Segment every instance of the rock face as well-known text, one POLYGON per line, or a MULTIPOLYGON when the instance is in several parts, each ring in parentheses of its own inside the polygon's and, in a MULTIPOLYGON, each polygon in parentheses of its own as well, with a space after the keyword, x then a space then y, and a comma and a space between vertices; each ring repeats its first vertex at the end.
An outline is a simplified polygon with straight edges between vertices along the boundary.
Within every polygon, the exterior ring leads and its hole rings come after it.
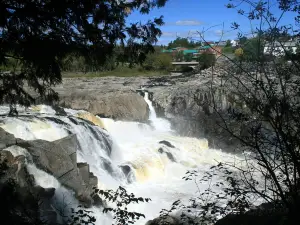
POLYGON ((179 220, 177 218, 170 216, 166 216, 162 217, 159 217, 152 220, 150 220, 145 224, 148 225, 167 225, 165 224, 170 225, 177 225, 181 224, 179 220))
POLYGON ((6 148, 7 147, 16 143, 16 140, 13 134, 8 133, 4 130, 1 127, 0 129, 0 149, 6 148))
POLYGON ((87 164, 77 163, 76 151, 77 151, 79 147, 77 139, 75 135, 71 135, 62 139, 51 142, 40 140, 27 141, 23 143, 19 143, 18 145, 26 149, 31 155, 36 166, 41 169, 56 177, 61 184, 75 191, 77 198, 81 201, 87 206, 91 206, 92 202, 91 195, 93 187, 97 185, 98 182, 96 177, 89 171, 89 165, 87 164))
POLYGON ((0 172, 0 194, 2 206, 6 205, 6 209, 1 208, 1 220, 3 224, 39 224, 40 220, 40 217, 46 218, 49 224, 55 224, 57 220, 57 216, 55 212, 48 203, 50 199, 54 196, 55 190, 54 188, 48 188, 46 189, 39 186, 35 186, 35 182, 33 177, 27 170, 25 162, 26 161, 24 156, 18 156, 14 157, 11 152, 4 150, 0 150, 0 163, 1 167, 0 172), (51 213, 51 219, 49 216, 51 213))
MULTIPOLYGON (((158 116, 169 118, 174 129, 182 135, 201 138, 207 138, 212 148, 230 149, 235 144, 230 135, 226 135, 221 128, 217 125, 218 117, 209 103, 211 99, 210 93, 211 69, 202 71, 200 74, 188 74, 172 76, 167 76, 151 78, 142 78, 138 77, 128 78, 112 77, 87 79, 81 78, 76 78, 64 79, 62 85, 54 89, 60 94, 60 104, 75 109, 83 109, 103 117, 109 117, 121 120, 146 122, 148 120, 149 110, 147 105, 142 96, 142 92, 137 93, 142 86, 149 91, 149 96, 152 101, 158 116)), ((227 110, 231 104, 228 96, 223 93, 222 90, 217 90, 218 94, 217 105, 222 110, 227 110)), ((220 75, 224 75, 225 71, 222 67, 215 67, 214 82, 214 86, 219 86, 223 82, 220 75)))
MULTIPOLYGON (((212 106, 211 88, 210 84, 211 78, 205 75, 205 71, 201 74, 186 77, 168 78, 174 80, 175 84, 168 86, 163 86, 155 85, 155 80, 152 80, 154 86, 148 85, 149 96, 152 101, 158 116, 164 116, 170 120, 173 128, 182 135, 200 138, 207 138, 211 148, 220 148, 228 150, 235 144, 233 139, 221 129, 218 125, 220 118, 212 106)), ((231 105, 229 96, 223 92, 221 88, 215 91, 217 99, 214 99, 219 110, 219 112, 225 112, 231 105)), ((214 83, 214 87, 220 86, 222 81, 219 79, 215 79, 214 83)))
MULTIPOLYGON (((98 179, 90 171, 89 165, 85 163, 77 163, 76 151, 78 150, 79 146, 76 135, 71 135, 59 140, 51 142, 40 140, 25 141, 20 139, 15 139, 14 136, 8 133, 1 128, 0 157, 2 161, 7 160, 9 167, 9 171, 4 178, 2 177, 2 183, 11 178, 17 180, 20 187, 30 188, 31 192, 40 194, 38 195, 50 198, 54 195, 55 190, 52 189, 46 190, 41 187, 35 187, 34 182, 34 178, 28 174, 26 167, 26 161, 25 156, 22 155, 14 157, 9 151, 5 151, 9 145, 11 148, 20 147, 27 150, 31 157, 34 163, 39 169, 43 170, 57 178, 60 183, 71 190, 75 191, 77 199, 83 204, 88 207, 93 204, 93 187, 98 186, 98 179), (29 176, 31 180, 27 180, 29 176)), ((17 150, 15 154, 19 154, 17 150)))
POLYGON ((63 106, 74 109, 81 109, 86 110, 96 115, 122 120, 133 121, 139 121, 143 122, 148 120, 149 110, 147 105, 142 96, 135 92, 144 82, 143 78, 135 79, 131 82, 130 78, 105 78, 85 79, 81 79, 64 79, 62 86, 58 86, 54 89, 59 93, 60 99, 60 105, 63 106), (131 86, 128 86, 129 82, 131 86))

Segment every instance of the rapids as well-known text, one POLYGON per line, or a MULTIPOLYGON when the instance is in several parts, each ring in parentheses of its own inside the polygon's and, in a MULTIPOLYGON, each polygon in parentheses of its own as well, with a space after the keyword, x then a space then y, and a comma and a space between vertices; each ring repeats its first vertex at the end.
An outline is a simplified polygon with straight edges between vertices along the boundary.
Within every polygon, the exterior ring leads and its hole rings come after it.
MULTIPOLYGON (((40 105, 28 109, 20 108, 18 118, 0 116, 0 127, 20 138, 27 140, 41 139, 52 141, 62 138, 72 133, 76 134, 81 148, 77 153, 78 162, 86 162, 90 165, 90 169, 98 178, 98 187, 105 189, 115 189, 120 185, 124 186, 129 192, 133 192, 137 196, 151 198, 152 202, 129 206, 129 210, 135 210, 146 215, 146 219, 141 220, 136 224, 145 224, 145 222, 158 216, 161 209, 168 208, 176 199, 187 200, 195 195, 197 188, 192 181, 184 181, 182 178, 189 169, 197 169, 204 172, 219 162, 232 162, 236 160, 237 156, 214 149, 209 149, 207 140, 179 136, 171 127, 170 123, 165 119, 157 117, 147 92, 145 92, 145 99, 150 109, 149 123, 116 121, 111 119, 97 117, 87 112, 79 110, 65 109, 69 116, 57 116, 51 107, 40 105), (125 166, 130 168, 129 173, 125 174, 121 168, 125 166), (168 141, 174 148, 161 143, 161 141, 168 141)), ((29 170, 34 176, 38 184, 44 187, 54 186, 60 190, 64 191, 57 182, 57 180, 46 173, 37 169, 34 165, 28 163, 29 170)), ((110 218, 100 219, 106 216, 94 208, 98 220, 96 224, 106 225, 111 224, 110 218)), ((1 114, 7 113, 8 108, 1 105, 0 110, 1 114)), ((13 152, 26 155, 25 151, 18 149, 13 152)), ((204 189, 210 184, 204 184, 199 189, 204 189)))

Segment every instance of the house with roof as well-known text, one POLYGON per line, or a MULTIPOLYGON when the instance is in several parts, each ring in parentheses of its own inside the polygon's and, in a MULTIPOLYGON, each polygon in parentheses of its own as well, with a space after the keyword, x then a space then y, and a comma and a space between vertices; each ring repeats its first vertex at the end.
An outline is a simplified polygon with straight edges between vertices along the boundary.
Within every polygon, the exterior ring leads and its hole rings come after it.
POLYGON ((288 41, 284 42, 281 42, 277 41, 269 43, 266 43, 264 47, 264 54, 266 54, 276 56, 284 56, 286 53, 286 51, 289 51, 295 54, 297 50, 297 47, 300 46, 300 39, 297 39, 288 41))
POLYGON ((216 45, 221 47, 225 47, 227 43, 227 41, 220 41, 215 43, 216 45))
POLYGON ((197 48, 192 49, 188 49, 184 47, 178 47, 170 49, 166 49, 162 50, 162 53, 167 53, 172 54, 173 57, 175 57, 178 52, 182 52, 183 56, 190 55, 194 56, 191 58, 194 60, 196 60, 199 55, 205 52, 210 52, 208 53, 214 54, 218 56, 220 55, 222 51, 222 47, 217 45, 213 42, 205 42, 206 45, 195 47, 197 48))

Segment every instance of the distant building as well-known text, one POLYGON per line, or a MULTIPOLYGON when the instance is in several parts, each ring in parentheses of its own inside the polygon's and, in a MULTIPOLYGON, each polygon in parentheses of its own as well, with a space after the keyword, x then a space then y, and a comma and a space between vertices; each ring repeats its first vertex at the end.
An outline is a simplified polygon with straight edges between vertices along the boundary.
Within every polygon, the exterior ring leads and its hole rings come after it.
POLYGON ((227 43, 227 41, 219 41, 221 42, 216 42, 216 45, 221 47, 225 47, 227 43))
POLYGON ((183 50, 183 53, 184 55, 197 53, 200 51, 196 49, 185 49, 187 50, 183 50))
POLYGON ((239 45, 239 41, 237 40, 231 40, 231 43, 232 47, 235 47, 239 45))
POLYGON ((264 47, 264 54, 267 54, 277 56, 281 56, 285 55, 286 51, 290 51, 295 54, 297 49, 297 47, 300 43, 300 39, 296 40, 292 40, 284 42, 280 42, 276 41, 271 43, 266 43, 264 47))

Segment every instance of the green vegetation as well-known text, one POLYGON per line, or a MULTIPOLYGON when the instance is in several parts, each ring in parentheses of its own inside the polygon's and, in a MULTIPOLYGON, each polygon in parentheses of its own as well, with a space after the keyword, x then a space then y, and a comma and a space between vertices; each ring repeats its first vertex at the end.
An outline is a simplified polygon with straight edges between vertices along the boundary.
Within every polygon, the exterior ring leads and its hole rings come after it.
POLYGON ((189 62, 191 62, 193 59, 193 54, 187 54, 185 55, 184 56, 184 61, 189 62))
POLYGON ((215 65, 216 61, 216 56, 213 54, 209 52, 205 52, 203 53, 198 57, 197 61, 199 62, 201 70, 202 69, 206 69, 215 65))
POLYGON ((234 53, 236 58, 240 60, 240 58, 241 60, 244 54, 244 52, 242 48, 239 48, 235 50, 234 53))
MULTIPOLYGON (((212 96, 205 99, 215 111, 219 128, 241 143, 238 149, 243 152, 245 166, 241 167, 236 163, 211 167, 207 172, 189 171, 183 179, 210 184, 208 188, 200 191, 187 205, 175 201, 170 210, 161 211, 167 214, 177 209, 183 209, 181 217, 183 224, 218 224, 216 215, 227 216, 234 213, 233 217, 245 216, 250 207, 254 207, 252 199, 261 199, 269 204, 267 209, 251 214, 251 219, 259 213, 258 221, 246 220, 235 224, 258 224, 261 220, 277 214, 276 224, 295 225, 299 224, 300 192, 300 138, 299 133, 300 121, 299 60, 298 55, 285 54, 286 61, 265 61, 262 50, 263 39, 271 43, 282 37, 286 38, 286 33, 290 31, 285 27, 278 28, 276 23, 264 31, 260 30, 255 38, 249 39, 245 37, 240 38, 242 48, 236 50, 236 55, 241 58, 240 63, 231 61, 227 69, 226 83, 221 86, 222 95, 233 94, 233 105, 225 112, 219 109, 213 79, 210 92, 212 96), (217 172, 223 174, 224 182, 211 182, 217 172), (213 188, 222 190, 217 194, 213 188), (196 208, 203 210, 191 211, 196 208)), ((132 66, 139 65, 142 71, 163 71, 169 68, 170 58, 160 54, 148 54, 153 51, 153 45, 160 33, 157 26, 162 24, 161 17, 144 25, 134 24, 127 28, 125 21, 130 11, 134 9, 146 13, 154 7, 163 5, 165 1, 125 1, 120 5, 114 1, 73 1, 71 6, 63 0, 58 3, 51 1, 14 1, 0 0, 0 77, 1 81, 0 92, 0 103, 10 103, 12 113, 16 104, 28 105, 34 102, 35 98, 27 93, 23 86, 26 81, 44 100, 57 100, 57 96, 50 87, 61 82, 61 71, 63 67, 67 71, 66 76, 74 69, 82 73, 89 72, 91 77, 99 71, 100 77, 118 70, 122 74, 132 74, 134 69, 129 69, 125 72, 125 68, 117 64, 132 66), (99 25, 108 21, 113 25, 99 30, 99 25), (127 41, 127 45, 115 46, 115 44, 127 41), (120 31, 127 30, 126 34, 120 31), (92 15, 94 20, 89 20, 92 15), (10 70, 8 75, 5 70, 10 70)), ((22 193, 14 182, 0 186, 2 224, 41 224, 37 217, 38 207, 37 202, 19 209, 15 206, 23 207, 18 193, 22 193), (36 219, 33 223, 31 215, 36 219)), ((111 212, 117 224, 133 223, 144 215, 134 212, 127 212, 127 205, 132 202, 143 202, 144 198, 137 198, 132 194, 128 194, 125 189, 120 188, 116 191, 103 191, 95 189, 95 193, 108 200, 116 203, 117 208, 106 208, 104 212, 111 212)), ((252 6, 246 14, 250 20, 265 24, 269 21, 276 21, 265 2, 244 1, 252 6)), ((297 0, 286 1, 278 0, 281 10, 299 14, 299 5, 297 0)), ((203 68, 214 66, 216 60, 214 55, 207 52, 200 56, 198 60, 203 68)), ((80 224, 96 221, 87 215, 86 211, 79 209, 73 219, 80 224), (79 221, 81 217, 86 217, 92 221, 79 221)), ((168 46, 188 45, 187 41, 179 39, 168 46)), ((237 9, 240 14, 245 14, 243 10, 230 3, 227 7, 237 9)), ((7 168, 0 165, 0 179, 4 176, 7 168)), ((234 27, 239 28, 238 24, 234 22, 234 27)), ((299 15, 294 18, 299 22, 299 15)))
POLYGON ((222 48, 222 53, 225 54, 233 54, 234 52, 234 48, 230 46, 224 46, 226 47, 222 48))
POLYGON ((27 106, 35 102, 36 96, 48 102, 58 101, 58 96, 51 87, 62 82, 61 70, 66 59, 79 59, 79 67, 83 67, 82 62, 92 67, 94 71, 114 57, 121 63, 126 63, 130 66, 142 63, 145 59, 147 54, 154 51, 153 44, 157 42, 157 37, 161 35, 159 26, 163 25, 162 17, 155 18, 144 23, 128 24, 126 20, 131 11, 136 10, 142 13, 148 13, 154 8, 164 6, 166 0, 152 1, 86 1, 80 0, 71 2, 67 0, 53 1, 46 0, 40 1, 25 0, 21 2, 16 0, 0 0, 0 84, 0 104, 7 103, 11 105, 11 112, 15 111, 16 104, 27 106), (10 67, 8 59, 18 60, 19 70, 8 73, 3 73, 10 67), (24 82, 28 84, 37 95, 29 94, 23 87, 24 82))
POLYGON ((173 59, 175 61, 180 62, 184 60, 184 55, 182 51, 178 51, 180 52, 176 52, 173 59))
POLYGON ((251 38, 246 41, 243 45, 243 56, 244 60, 251 61, 260 61, 264 55, 263 50, 263 39, 261 38, 255 37, 257 38, 251 38))
POLYGON ((63 71, 62 76, 66 78, 77 77, 83 77, 87 78, 102 77, 112 76, 121 77, 125 77, 144 76, 154 76, 165 75, 169 74, 169 71, 165 70, 158 70, 160 71, 152 70, 148 70, 142 67, 142 66, 130 68, 125 66, 124 67, 120 66, 112 70, 107 71, 91 72, 64 72, 63 71))
POLYGON ((167 48, 170 49, 178 47, 193 48, 194 48, 201 45, 201 42, 199 41, 195 42, 192 40, 190 40, 186 38, 181 38, 180 37, 176 38, 173 42, 172 40, 168 45, 167 48))
POLYGON ((227 40, 226 43, 225 47, 232 47, 232 44, 230 40, 227 40))
POLYGON ((171 66, 172 58, 169 54, 159 53, 155 53, 147 55, 146 59, 142 66, 143 66, 144 69, 151 71, 166 71, 170 70, 171 66))

